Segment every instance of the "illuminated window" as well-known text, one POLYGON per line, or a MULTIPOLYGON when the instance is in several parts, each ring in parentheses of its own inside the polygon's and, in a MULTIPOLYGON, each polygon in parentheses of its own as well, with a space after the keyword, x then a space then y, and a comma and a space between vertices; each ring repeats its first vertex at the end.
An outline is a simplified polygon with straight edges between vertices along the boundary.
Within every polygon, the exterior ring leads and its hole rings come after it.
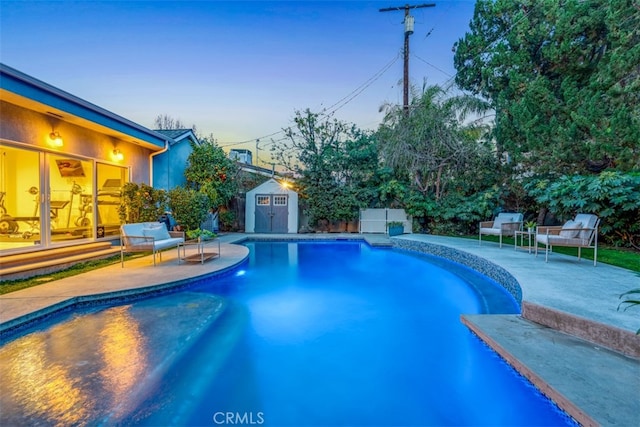
POLYGON ((261 195, 257 196, 257 205, 262 206, 266 206, 270 205, 270 196, 266 196, 261 195))

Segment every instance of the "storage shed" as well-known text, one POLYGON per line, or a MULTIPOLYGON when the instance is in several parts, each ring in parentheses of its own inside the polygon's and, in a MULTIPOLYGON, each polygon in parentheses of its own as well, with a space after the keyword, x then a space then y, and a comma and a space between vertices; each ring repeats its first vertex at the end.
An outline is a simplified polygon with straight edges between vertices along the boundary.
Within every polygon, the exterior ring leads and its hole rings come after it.
POLYGON ((245 232, 250 233, 297 233, 298 229, 298 194, 281 183, 272 178, 246 193, 245 221, 245 232))

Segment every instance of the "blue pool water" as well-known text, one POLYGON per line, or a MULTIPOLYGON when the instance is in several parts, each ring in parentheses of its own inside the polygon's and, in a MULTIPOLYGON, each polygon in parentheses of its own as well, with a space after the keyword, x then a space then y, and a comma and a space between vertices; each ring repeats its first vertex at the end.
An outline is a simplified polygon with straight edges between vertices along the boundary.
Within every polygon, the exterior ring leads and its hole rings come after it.
POLYGON ((197 283, 187 290, 117 306, 89 308, 59 316, 0 347, 0 374, 3 384, 0 399, 0 425, 24 424, 63 425, 167 425, 374 426, 435 425, 539 426, 576 425, 489 349, 460 322, 460 313, 518 313, 517 303, 500 286, 466 268, 407 252, 371 248, 359 242, 259 242, 249 243, 250 260, 231 273, 197 283))

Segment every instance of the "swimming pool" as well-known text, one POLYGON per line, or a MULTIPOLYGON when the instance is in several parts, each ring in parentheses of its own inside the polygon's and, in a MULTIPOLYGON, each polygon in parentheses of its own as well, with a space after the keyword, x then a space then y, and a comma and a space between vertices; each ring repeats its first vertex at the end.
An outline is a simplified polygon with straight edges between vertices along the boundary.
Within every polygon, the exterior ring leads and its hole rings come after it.
POLYGON ((428 263, 428 257, 395 250, 373 249, 360 242, 250 242, 250 260, 232 273, 200 282, 183 291, 112 307, 98 307, 61 315, 0 347, 0 376, 8 386, 2 392, 0 424, 29 420, 48 424, 235 425, 317 426, 336 425, 572 425, 572 421, 481 342, 458 320, 461 313, 515 313, 519 309, 513 298, 494 283, 461 266, 428 263))

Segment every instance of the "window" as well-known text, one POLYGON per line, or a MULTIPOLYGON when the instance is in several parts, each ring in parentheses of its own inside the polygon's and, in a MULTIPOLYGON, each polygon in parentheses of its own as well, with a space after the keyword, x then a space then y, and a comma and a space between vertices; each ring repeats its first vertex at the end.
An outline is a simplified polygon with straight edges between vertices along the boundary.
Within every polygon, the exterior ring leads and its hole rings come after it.
POLYGON ((274 198, 274 206, 286 206, 287 204, 287 196, 285 195, 275 195, 274 198))
POLYGON ((270 196, 258 195, 257 198, 257 205, 260 206, 266 206, 270 205, 270 196))

